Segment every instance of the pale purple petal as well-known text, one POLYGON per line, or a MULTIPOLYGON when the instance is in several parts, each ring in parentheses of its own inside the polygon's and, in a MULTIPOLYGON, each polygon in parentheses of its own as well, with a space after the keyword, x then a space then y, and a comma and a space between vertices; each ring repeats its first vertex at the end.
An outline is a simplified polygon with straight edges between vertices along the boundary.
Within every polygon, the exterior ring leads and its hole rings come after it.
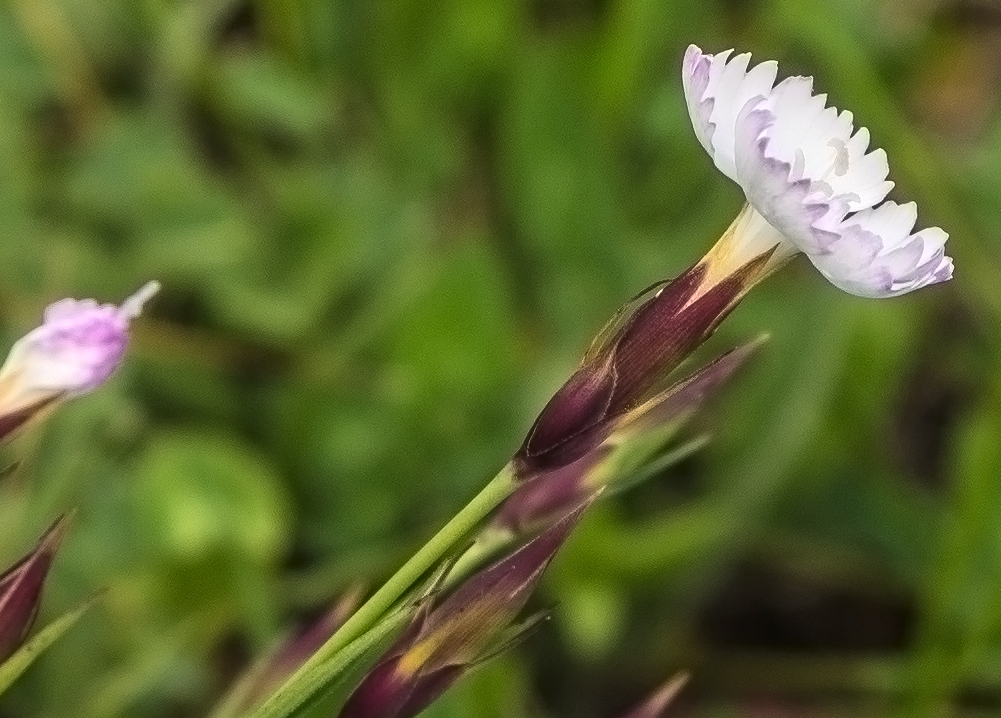
POLYGON ((845 291, 862 297, 879 298, 901 295, 922 287, 949 279, 952 275, 952 260, 943 253, 948 235, 937 226, 911 234, 916 217, 916 209, 912 202, 901 206, 889 201, 878 207, 851 215, 841 226, 839 239, 833 243, 829 252, 809 255, 811 262, 834 284, 845 291))
POLYGON ((713 129, 710 123, 713 101, 711 97, 703 100, 710 81, 710 59, 706 56, 696 47, 692 45, 688 49, 685 56, 682 75, 684 92, 689 113, 697 139, 708 153, 712 154, 711 140, 713 129))
POLYGON ((832 205, 828 202, 816 200, 809 179, 793 179, 794 168, 790 164, 770 157, 768 151, 770 141, 769 130, 775 121, 774 115, 759 104, 749 102, 738 116, 735 153, 737 179, 744 188, 749 204, 800 251, 817 251, 837 237, 821 227, 823 220, 830 215, 832 205))
POLYGON ((45 310, 43 324, 20 339, 13 347, 0 372, 0 385, 3 389, 2 405, 8 408, 57 396, 74 396, 92 391, 106 380, 121 362, 128 340, 129 320, 139 315, 143 304, 158 290, 158 285, 151 281, 120 306, 100 304, 91 299, 80 300, 64 299, 51 304, 45 310))
POLYGON ((689 111, 697 137, 722 172, 735 180, 734 141, 737 116, 749 101, 765 98, 771 90, 777 73, 777 63, 771 61, 762 63, 748 70, 750 54, 739 55, 728 61, 729 51, 715 55, 705 55, 693 44, 686 53, 683 74, 683 84, 689 111))
MULTIPOLYGON (((894 185, 887 179, 889 170, 886 154, 881 148, 870 151, 870 136, 866 127, 855 129, 853 113, 827 106, 827 95, 813 93, 813 78, 789 77, 774 85, 777 67, 772 61, 750 67, 750 55, 706 55, 693 45, 687 50, 683 73, 686 97, 696 134, 718 168, 742 187, 750 207, 778 232, 778 255, 803 251, 828 279, 846 291, 864 296, 894 296, 952 277, 952 261, 945 254, 946 233, 936 228, 912 234, 917 212, 913 204, 900 205, 883 201, 894 185)), ((746 251, 765 251, 758 240, 770 238, 767 233, 756 231, 756 241, 733 240, 746 251)), ((741 252, 716 252, 738 265, 753 258, 741 252)))

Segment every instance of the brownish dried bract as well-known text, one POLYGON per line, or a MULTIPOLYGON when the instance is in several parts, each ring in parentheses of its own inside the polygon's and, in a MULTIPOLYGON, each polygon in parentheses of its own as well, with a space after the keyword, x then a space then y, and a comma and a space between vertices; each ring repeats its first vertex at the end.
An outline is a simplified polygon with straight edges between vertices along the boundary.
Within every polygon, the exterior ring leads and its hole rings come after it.
POLYGON ((512 622, 525 605, 544 571, 579 520, 589 502, 567 515, 542 534, 513 553, 471 577, 434 609, 421 612, 405 633, 366 676, 351 696, 340 714, 340 718, 411 718, 428 706, 469 669, 517 643, 537 624, 542 613, 514 627, 512 622))

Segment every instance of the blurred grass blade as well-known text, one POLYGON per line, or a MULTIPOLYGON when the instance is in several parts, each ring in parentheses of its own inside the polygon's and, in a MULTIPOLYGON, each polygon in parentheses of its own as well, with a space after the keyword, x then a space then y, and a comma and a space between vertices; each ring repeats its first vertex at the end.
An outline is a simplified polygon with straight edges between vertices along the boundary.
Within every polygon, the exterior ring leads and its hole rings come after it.
POLYGON ((65 614, 48 625, 0 666, 0 694, 4 693, 35 661, 44 652, 76 624, 79 620, 96 602, 99 597, 94 597, 76 609, 65 614))
POLYGON ((937 543, 923 580, 919 602, 920 619, 911 675, 905 680, 909 699, 900 715, 932 717, 946 713, 953 698, 964 688, 987 658, 1001 622, 997 609, 1001 602, 998 578, 1001 573, 1001 535, 998 531, 997 520, 1001 507, 1001 442, 1001 418, 996 410, 998 390, 989 393, 983 409, 965 425, 958 439, 954 493, 942 519, 937 543))

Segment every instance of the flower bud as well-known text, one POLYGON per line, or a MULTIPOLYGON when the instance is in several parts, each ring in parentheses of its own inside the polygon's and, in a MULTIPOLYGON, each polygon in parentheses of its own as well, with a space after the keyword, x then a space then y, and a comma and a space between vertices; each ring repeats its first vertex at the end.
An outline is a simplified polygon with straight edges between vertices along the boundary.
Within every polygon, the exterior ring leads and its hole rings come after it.
POLYGON ((4 437, 54 402, 90 392, 105 382, 122 360, 127 343, 129 322, 140 314, 142 307, 160 288, 157 282, 149 282, 120 306, 100 304, 91 299, 84 300, 64 299, 47 306, 43 323, 15 343, 0 371, 0 438, 4 437))
POLYGON ((514 627, 510 624, 527 602, 543 572, 587 508, 588 502, 567 515, 538 537, 511 554, 476 574, 462 584, 436 608, 421 612, 401 638, 377 663, 352 694, 340 713, 340 718, 412 718, 434 701, 468 670, 515 644, 537 623, 538 616, 514 627))
POLYGON ((57 520, 46 532, 33 550, 0 576, 0 664, 14 654, 24 641, 31 629, 38 611, 45 581, 52 561, 68 526, 68 517, 64 515, 57 520))
POLYGON ((615 420, 651 399, 666 377, 708 337, 754 283, 760 279, 768 261, 767 253, 753 259, 724 278, 710 282, 707 263, 700 262, 672 281, 661 285, 652 296, 639 298, 635 309, 625 306, 601 333, 578 369, 543 409, 515 457, 520 474, 525 477, 571 464, 603 442, 615 427, 615 420))
POLYGON ((578 505, 596 490, 604 487, 611 481, 628 481, 630 473, 662 450, 664 445, 698 409, 730 379, 757 347, 760 342, 752 342, 727 352, 632 410, 606 423, 604 440, 572 463, 541 471, 525 482, 501 506, 494 520, 494 527, 517 533, 537 530, 578 505), (660 432, 653 446, 637 440, 653 432, 660 432))

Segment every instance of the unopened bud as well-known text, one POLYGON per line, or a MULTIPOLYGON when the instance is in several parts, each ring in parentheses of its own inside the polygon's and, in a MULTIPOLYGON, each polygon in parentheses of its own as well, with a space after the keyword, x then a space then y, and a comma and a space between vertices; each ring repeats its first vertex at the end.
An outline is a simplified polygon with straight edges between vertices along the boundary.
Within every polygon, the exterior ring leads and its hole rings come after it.
POLYGON ((511 623, 527 602, 545 569, 579 520, 589 502, 564 517, 548 530, 513 553, 473 576, 461 585, 435 609, 421 612, 407 631, 379 661, 357 687, 340 713, 340 718, 412 718, 434 701, 468 670, 516 643, 535 622, 531 620, 510 630, 511 623))
POLYGON ((21 646, 31 629, 38 611, 46 578, 53 559, 68 526, 68 517, 64 515, 57 520, 46 532, 33 550, 0 576, 0 662, 6 660, 21 646))
POLYGON ((708 269, 705 261, 697 264, 675 279, 660 286, 653 295, 645 298, 633 310, 628 304, 602 332, 578 369, 543 409, 515 457, 520 475, 526 478, 570 464, 600 445, 615 427, 615 420, 651 400, 669 374, 705 340, 759 278, 769 259, 766 253, 718 281, 707 283, 708 269))
POLYGON ((98 303, 91 299, 82 300, 64 299, 49 305, 45 310, 43 324, 30 332, 15 343, 0 371, 0 438, 8 434, 55 401, 88 393, 104 383, 121 362, 127 345, 129 322, 140 314, 142 307, 160 288, 157 282, 149 282, 119 306, 98 303))

